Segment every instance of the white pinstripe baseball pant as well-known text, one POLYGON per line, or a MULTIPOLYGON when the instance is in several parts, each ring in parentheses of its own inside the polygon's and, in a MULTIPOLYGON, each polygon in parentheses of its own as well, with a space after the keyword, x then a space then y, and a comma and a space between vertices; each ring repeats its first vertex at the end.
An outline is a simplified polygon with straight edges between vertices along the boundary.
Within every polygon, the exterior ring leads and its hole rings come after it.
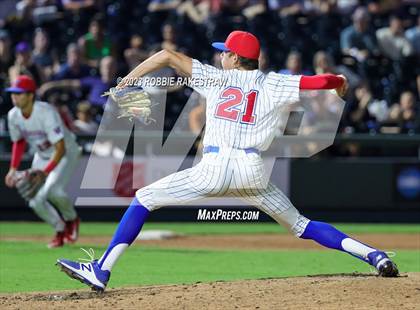
POLYGON ((279 223, 283 224, 297 236, 302 234, 309 220, 300 214, 290 201, 275 185, 268 181, 264 169, 263 159, 256 153, 247 153, 243 150, 235 149, 225 149, 221 148, 218 153, 206 153, 201 161, 194 167, 174 173, 143 188, 139 189, 136 193, 136 197, 141 204, 151 211, 167 205, 182 205, 200 199, 211 197, 231 196, 243 199, 255 206, 270 216, 279 223))

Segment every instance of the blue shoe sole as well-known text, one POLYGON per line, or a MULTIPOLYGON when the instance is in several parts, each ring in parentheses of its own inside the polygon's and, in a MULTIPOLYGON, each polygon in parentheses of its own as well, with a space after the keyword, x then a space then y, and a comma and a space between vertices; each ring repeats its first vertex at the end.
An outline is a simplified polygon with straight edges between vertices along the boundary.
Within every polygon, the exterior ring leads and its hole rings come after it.
POLYGON ((59 262, 57 261, 56 265, 60 267, 62 272, 63 272, 66 274, 71 278, 79 281, 84 284, 85 284, 92 288, 91 289, 97 293, 104 293, 104 288, 99 287, 91 283, 91 282, 80 275, 71 270, 59 262))

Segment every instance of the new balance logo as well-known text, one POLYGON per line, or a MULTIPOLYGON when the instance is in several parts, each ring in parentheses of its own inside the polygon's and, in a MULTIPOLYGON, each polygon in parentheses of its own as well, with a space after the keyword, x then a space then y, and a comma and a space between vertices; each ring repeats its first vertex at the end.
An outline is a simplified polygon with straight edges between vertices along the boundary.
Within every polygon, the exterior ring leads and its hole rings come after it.
POLYGON ((89 271, 90 272, 92 272, 92 266, 89 264, 80 264, 81 266, 81 270, 85 270, 85 269, 89 271))

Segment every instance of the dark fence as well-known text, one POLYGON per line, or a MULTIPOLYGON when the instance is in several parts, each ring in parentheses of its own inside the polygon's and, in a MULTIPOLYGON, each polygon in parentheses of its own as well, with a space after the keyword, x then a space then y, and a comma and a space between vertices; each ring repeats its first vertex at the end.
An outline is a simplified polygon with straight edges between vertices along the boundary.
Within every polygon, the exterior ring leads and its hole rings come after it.
MULTIPOLYGON (((288 179, 289 195, 293 203, 306 215, 312 218, 349 222, 420 222, 420 136, 392 135, 339 135, 332 146, 314 157, 303 159, 288 159, 288 179), (356 145, 367 150, 375 148, 374 154, 393 154, 389 156, 337 156, 329 150, 333 148, 340 149, 348 145, 356 145)), ((17 195, 15 191, 6 188, 1 181, 0 192, 1 220, 21 220, 36 219, 31 211, 17 195)), ((153 213, 151 220, 161 221, 170 220, 197 220, 197 206, 163 208, 153 213)), ((79 209, 85 221, 92 220, 118 220, 124 209, 120 206, 103 208, 99 206, 80 206, 79 209)), ((134 138, 140 140, 129 143, 143 143, 145 149, 153 152, 153 148, 161 145, 163 137, 149 133, 134 138)), ((3 178, 8 169, 10 153, 2 152, 0 163, 0 174, 3 178)), ((91 144, 95 137, 79 137, 80 144, 85 145, 91 144)), ((175 140, 182 144, 184 139, 191 139, 189 135, 179 134, 175 140)), ((2 143, 3 150, 9 150, 9 143, 2 143)), ((22 165, 30 166, 29 156, 22 165)), ((2 142, 8 142, 8 138, 3 137, 2 142)), ((270 220, 264 215, 260 220, 270 220)), ((227 209, 235 209, 230 205, 227 209)), ((272 148, 269 152, 276 152, 272 148)))

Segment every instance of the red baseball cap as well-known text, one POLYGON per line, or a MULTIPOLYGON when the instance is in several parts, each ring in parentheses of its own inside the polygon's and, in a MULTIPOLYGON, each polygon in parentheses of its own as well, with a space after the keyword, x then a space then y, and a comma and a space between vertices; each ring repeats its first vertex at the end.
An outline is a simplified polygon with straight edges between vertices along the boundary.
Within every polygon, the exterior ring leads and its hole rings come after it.
POLYGON ((259 58, 260 50, 260 44, 258 39, 252 34, 248 32, 242 31, 234 31, 230 33, 225 42, 216 42, 212 43, 212 46, 217 49, 226 52, 233 52, 243 57, 250 59, 255 59, 255 60, 259 58))
POLYGON ((23 93, 30 92, 34 93, 36 90, 36 84, 34 80, 29 76, 25 75, 21 75, 17 77, 17 79, 12 83, 11 87, 7 88, 5 92, 18 93, 23 93))

